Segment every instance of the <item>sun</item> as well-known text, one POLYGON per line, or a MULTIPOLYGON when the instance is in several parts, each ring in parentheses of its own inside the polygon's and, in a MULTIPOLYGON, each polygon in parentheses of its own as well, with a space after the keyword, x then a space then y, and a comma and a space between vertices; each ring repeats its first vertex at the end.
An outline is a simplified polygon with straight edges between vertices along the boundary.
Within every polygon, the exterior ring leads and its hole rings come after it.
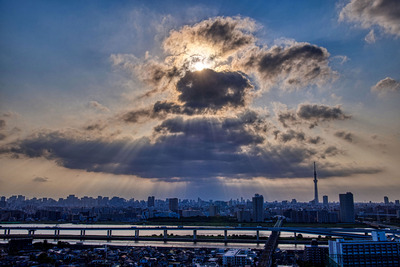
POLYGON ((188 68, 188 70, 193 71, 201 71, 204 69, 209 69, 213 68, 214 64, 212 60, 211 60, 209 56, 201 54, 194 54, 190 56, 185 60, 185 63, 188 68))
POLYGON ((195 71, 200 71, 204 69, 210 67, 206 65, 208 64, 204 64, 204 63, 199 61, 199 62, 194 63, 193 67, 195 71))

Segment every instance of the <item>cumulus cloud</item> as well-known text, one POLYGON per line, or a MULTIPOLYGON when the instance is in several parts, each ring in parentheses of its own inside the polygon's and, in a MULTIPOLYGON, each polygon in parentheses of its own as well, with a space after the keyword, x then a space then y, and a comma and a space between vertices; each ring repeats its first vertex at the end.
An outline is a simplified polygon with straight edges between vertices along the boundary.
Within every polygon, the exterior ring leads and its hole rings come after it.
POLYGON ((242 48, 250 45, 255 42, 255 38, 253 34, 256 28, 256 23, 252 20, 248 18, 234 17, 217 17, 202 21, 192 26, 187 25, 179 30, 171 32, 169 36, 164 42, 164 49, 172 55, 180 55, 184 54, 195 55, 203 53, 209 54, 209 57, 212 58, 217 56, 224 57, 228 56, 242 48))
POLYGON ((48 182, 49 180, 49 178, 45 177, 36 177, 31 181, 35 182, 44 183, 44 182, 48 182))
POLYGON ((172 94, 176 94, 177 84, 203 69, 203 76, 210 76, 204 80, 214 79, 216 75, 227 76, 229 71, 231 78, 240 76, 245 77, 249 74, 256 74, 258 84, 267 87, 279 84, 281 88, 299 88, 314 84, 321 85, 335 75, 328 65, 329 53, 325 48, 307 43, 291 42, 281 46, 274 46, 269 49, 265 46, 257 44, 254 32, 257 28, 256 22, 248 18, 234 17, 216 17, 191 25, 187 25, 178 30, 172 30, 163 43, 165 59, 161 60, 147 55, 145 59, 140 59, 133 55, 115 54, 111 56, 113 64, 127 70, 152 88, 142 96, 152 96, 160 92, 170 91, 172 94), (214 72, 208 71, 206 69, 214 70, 214 72), (225 70, 225 75, 221 72, 225 70))
POLYGON ((345 114, 340 106, 335 106, 333 107, 325 105, 313 104, 300 104, 296 112, 292 110, 279 111, 277 115, 279 123, 280 121, 284 127, 288 127, 288 124, 295 125, 295 124, 308 123, 310 126, 310 128, 317 126, 319 122, 350 119, 351 116, 345 114))
MULTIPOLYGON (((74 132, 60 131, 40 132, 10 144, 0 152, 4 154, 47 158, 66 168, 79 169, 94 172, 133 175, 144 178, 165 180, 170 182, 179 181, 212 181, 220 177, 246 179, 256 177, 277 178, 310 177, 309 163, 316 159, 324 159, 328 174, 324 177, 380 172, 377 168, 336 165, 329 165, 328 159, 341 153, 339 148, 324 143, 320 136, 310 136, 301 128, 302 124, 314 126, 320 122, 350 119, 339 106, 334 107, 314 104, 301 104, 297 109, 277 112, 277 118, 269 118, 250 106, 262 83, 269 86, 296 87, 322 84, 332 77, 333 72, 328 65, 329 54, 326 49, 312 44, 292 42, 270 48, 258 43, 254 34, 257 27, 252 19, 237 17, 216 17, 171 31, 163 43, 164 58, 153 57, 148 54, 142 59, 132 55, 115 54, 111 56, 113 64, 124 69, 144 83, 146 92, 141 97, 149 97, 138 106, 117 115, 118 122, 125 130, 140 124, 153 125, 152 132, 148 136, 119 138, 101 136, 101 132, 108 122, 93 122, 74 132), (298 124, 298 129, 290 128, 298 124)), ((89 106, 106 111, 100 103, 92 101, 89 106)))
MULTIPOLYGON (((352 0, 340 11, 339 18, 340 21, 348 21, 353 22, 359 25, 363 28, 370 28, 375 26, 381 29, 386 33, 398 37, 400 36, 400 6, 398 0, 352 0)), ((365 40, 373 40, 371 35, 365 40)), ((375 34, 372 30, 368 35, 375 34)))
POLYGON ((384 78, 386 79, 381 80, 375 85, 371 88, 371 91, 379 94, 380 95, 384 95, 390 92, 400 92, 400 82, 393 79, 389 77, 384 78))
POLYGON ((340 106, 332 107, 324 105, 312 104, 303 104, 301 105, 300 105, 297 111, 297 116, 300 118, 307 120, 319 120, 323 121, 332 120, 342 120, 350 118, 350 116, 344 114, 340 106))
POLYGON ((333 73, 328 64, 329 53, 326 49, 318 46, 307 43, 298 43, 294 42, 285 47, 275 46, 268 49, 256 48, 246 52, 242 57, 238 57, 234 63, 237 68, 257 73, 263 83, 267 82, 271 85, 281 82, 283 87, 303 87, 312 84, 320 85, 324 83, 328 80, 333 77, 333 73))

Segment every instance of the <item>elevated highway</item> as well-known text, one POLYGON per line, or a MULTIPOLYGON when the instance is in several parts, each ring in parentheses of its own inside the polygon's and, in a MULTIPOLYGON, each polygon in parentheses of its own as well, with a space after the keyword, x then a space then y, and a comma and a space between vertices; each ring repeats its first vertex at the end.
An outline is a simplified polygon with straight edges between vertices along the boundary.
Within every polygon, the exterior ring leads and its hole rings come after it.
MULTIPOLYGON (((281 227, 281 225, 276 225, 273 227, 200 227, 190 226, 186 227, 166 226, 159 227, 149 226, 132 226, 110 227, 97 226, 89 225, 84 227, 42 226, 30 227, 32 226, 18 226, 0 225, 0 238, 6 239, 13 238, 17 236, 41 239, 44 237, 49 238, 50 236, 55 239, 60 239, 72 237, 79 239, 85 240, 91 237, 98 239, 107 240, 116 238, 115 232, 122 233, 124 237, 128 236, 134 240, 144 239, 142 234, 150 231, 155 232, 159 232, 162 236, 163 241, 171 238, 168 234, 169 231, 191 231, 191 238, 185 238, 185 240, 193 242, 198 240, 198 236, 203 231, 215 231, 216 234, 223 234, 224 240, 228 242, 228 238, 229 232, 233 232, 238 233, 247 231, 254 231, 254 235, 257 242, 260 241, 260 233, 265 232, 291 232, 295 235, 299 233, 348 238, 363 238, 370 237, 371 232, 376 229, 364 228, 323 228, 301 227, 281 227)), ((400 229, 384 229, 386 233, 394 235, 400 235, 400 229)))

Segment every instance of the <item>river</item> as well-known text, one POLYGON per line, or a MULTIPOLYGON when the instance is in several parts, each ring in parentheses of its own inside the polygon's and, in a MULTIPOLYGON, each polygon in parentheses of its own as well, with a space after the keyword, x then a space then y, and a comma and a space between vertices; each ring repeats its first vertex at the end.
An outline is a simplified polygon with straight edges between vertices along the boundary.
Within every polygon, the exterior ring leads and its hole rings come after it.
MULTIPOLYGON (((172 247, 198 247, 227 248, 248 248, 261 249, 265 246, 261 240, 259 244, 253 243, 236 243, 200 242, 182 242, 170 240, 166 241, 119 241, 115 240, 109 241, 83 241, 84 244, 102 245, 105 244, 125 246, 149 246, 172 247)), ((56 226, 61 227, 80 227, 88 229, 99 227, 110 228, 108 227, 117 228, 137 227, 136 229, 140 229, 141 226, 135 225, 108 224, 104 225, 94 224, 90 225, 86 224, 74 224, 66 223, 64 224, 0 224, 0 226, 27 227, 49 227, 49 229, 40 230, 36 230, 35 234, 48 234, 55 231, 51 228, 56 226)), ((140 231, 140 236, 150 236, 155 235, 159 236, 163 234, 164 225, 153 225, 151 227, 160 228, 153 230, 144 230, 140 231)), ((197 235, 200 236, 206 235, 211 236, 225 235, 221 226, 221 231, 201 229, 197 231, 197 235)), ((228 236, 237 235, 256 236, 255 230, 249 231, 228 230, 228 236)), ((182 236, 193 235, 193 230, 169 230, 167 227, 169 236, 171 233, 175 236, 182 236)), ((113 230, 112 234, 120 236, 134 236, 135 232, 135 228, 131 230, 113 230)), ((304 245, 280 244, 278 247, 285 250, 296 249, 300 250, 304 249, 304 245)), ((92 235, 106 235, 107 230, 91 230, 86 232, 92 235)), ((260 231, 260 238, 267 237, 270 235, 271 231, 260 231)), ((26 234, 27 230, 12 230, 12 234, 26 234)), ((80 232, 79 230, 68 230, 68 234, 79 236, 80 232)), ((281 232, 281 237, 293 237, 293 233, 285 232, 281 232)), ((301 234, 306 238, 317 238, 319 235, 307 234, 301 234)), ((83 242, 79 240, 64 240, 71 243, 83 242)), ((0 240, 1 244, 9 241, 7 240, 0 240)), ((198 226, 201 227, 207 228, 207 226, 198 226)))

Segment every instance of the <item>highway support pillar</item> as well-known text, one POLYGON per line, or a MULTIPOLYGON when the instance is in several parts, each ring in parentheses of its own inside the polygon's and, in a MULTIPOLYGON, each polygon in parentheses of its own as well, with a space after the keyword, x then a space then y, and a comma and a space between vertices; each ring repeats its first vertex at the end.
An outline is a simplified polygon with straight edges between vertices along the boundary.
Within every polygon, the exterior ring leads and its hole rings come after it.
POLYGON ((164 237, 163 235, 164 240, 167 240, 168 236, 166 228, 164 231, 164 237))
POLYGON ((138 240, 139 236, 139 231, 137 228, 135 231, 135 240, 138 240))

